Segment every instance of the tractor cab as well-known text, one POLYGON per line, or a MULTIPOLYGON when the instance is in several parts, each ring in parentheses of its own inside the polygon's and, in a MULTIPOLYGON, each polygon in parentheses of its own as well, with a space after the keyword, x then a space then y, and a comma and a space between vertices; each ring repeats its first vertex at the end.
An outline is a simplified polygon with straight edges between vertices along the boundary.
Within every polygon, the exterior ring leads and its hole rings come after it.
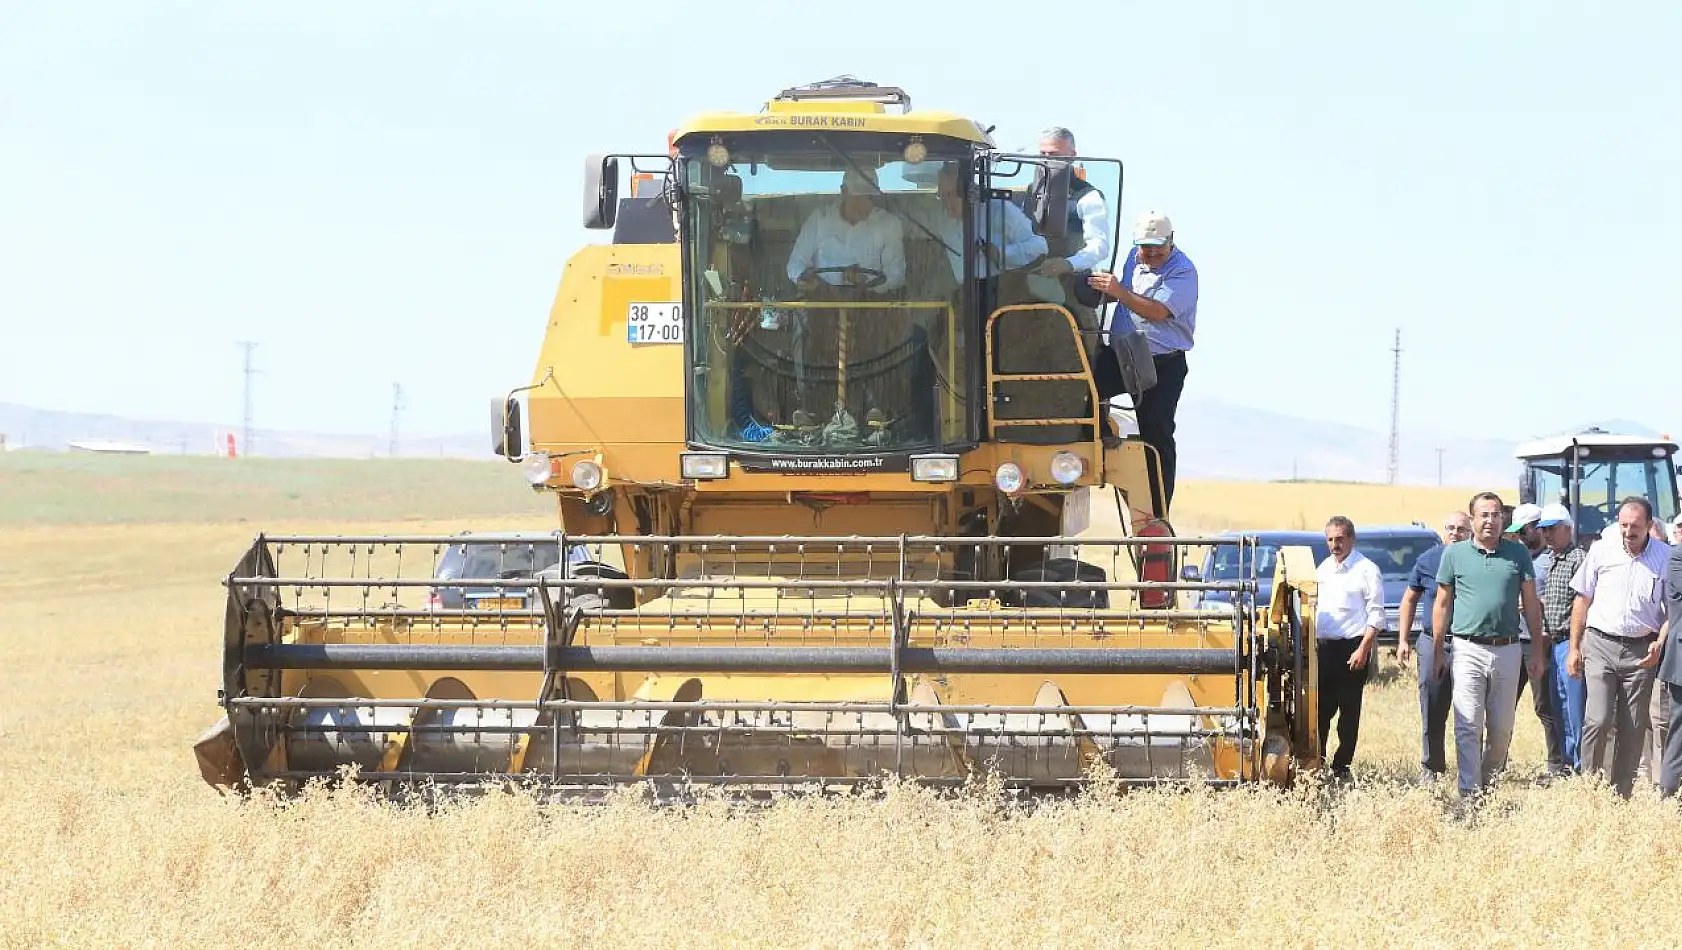
POLYGON ((1610 433, 1596 427, 1575 434, 1556 436, 1520 445, 1515 454, 1521 462, 1520 501, 1545 505, 1558 502, 1573 511, 1574 539, 1583 546, 1598 538, 1604 529, 1616 521, 1619 504, 1631 495, 1645 498, 1653 505, 1655 519, 1665 523, 1676 517, 1679 508, 1675 457, 1679 446, 1668 439, 1610 433))

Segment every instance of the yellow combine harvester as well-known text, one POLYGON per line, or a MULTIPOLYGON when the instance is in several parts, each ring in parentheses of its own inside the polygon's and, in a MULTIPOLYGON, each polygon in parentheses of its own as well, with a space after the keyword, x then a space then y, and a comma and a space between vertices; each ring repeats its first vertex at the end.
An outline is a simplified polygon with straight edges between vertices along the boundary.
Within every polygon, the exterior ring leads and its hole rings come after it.
POLYGON ((707 113, 672 133, 668 154, 593 156, 586 165, 585 224, 616 231, 613 245, 585 247, 567 262, 532 382, 496 405, 497 449, 559 503, 557 536, 259 538, 229 577, 222 702, 227 714, 195 747, 206 780, 225 787, 288 785, 355 767, 361 780, 393 784, 527 782, 576 791, 629 783, 831 787, 892 777, 957 784, 984 772, 1033 791, 1074 787, 1110 770, 1126 783, 1287 781, 1299 764, 1316 762, 1312 562, 1287 551, 1271 605, 1254 605, 1253 541, 1174 537, 1152 491, 1158 462, 1146 444, 1107 431, 1101 365, 1137 387, 1062 285, 1014 270, 978 275, 999 219, 1025 206, 1053 250, 1067 240, 1067 194, 1074 174, 1110 173, 1112 220, 1119 203, 1120 163, 1004 154, 973 119, 912 109, 901 90, 844 81, 784 91, 757 114, 707 113), (1250 572, 1232 582, 1181 581, 1182 548, 1233 543, 1250 572), (1183 609, 1181 591, 1231 589, 1231 609, 1183 609))

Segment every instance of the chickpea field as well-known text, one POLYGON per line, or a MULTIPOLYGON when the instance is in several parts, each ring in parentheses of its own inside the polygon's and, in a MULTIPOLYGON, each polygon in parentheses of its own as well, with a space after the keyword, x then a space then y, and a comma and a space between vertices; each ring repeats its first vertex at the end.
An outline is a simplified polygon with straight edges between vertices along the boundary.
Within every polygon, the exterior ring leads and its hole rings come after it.
MULTIPOLYGON (((0 929, 3 947, 507 947, 654 944, 673 947, 1674 946, 1682 927, 1682 810, 1644 787, 1627 803, 1591 779, 1539 785, 1542 737, 1525 699, 1510 770, 1491 800, 1474 811, 1459 806, 1450 786, 1417 786, 1417 716, 1412 671, 1397 671, 1391 653, 1369 690, 1352 788, 1303 781, 1291 790, 1091 792, 1080 799, 1022 807, 986 783, 947 797, 911 788, 749 806, 704 796, 696 805, 653 807, 632 790, 600 805, 545 804, 510 793, 432 807, 387 805, 355 789, 317 789, 289 802, 225 797, 200 781, 190 744, 217 716, 224 576, 257 531, 393 533, 550 528, 553 510, 502 463, 352 462, 0 458, 0 929)), ((1340 485, 1192 483, 1177 498, 1180 532, 1267 527, 1316 529, 1334 512, 1363 523, 1433 521, 1473 491, 1340 485)))

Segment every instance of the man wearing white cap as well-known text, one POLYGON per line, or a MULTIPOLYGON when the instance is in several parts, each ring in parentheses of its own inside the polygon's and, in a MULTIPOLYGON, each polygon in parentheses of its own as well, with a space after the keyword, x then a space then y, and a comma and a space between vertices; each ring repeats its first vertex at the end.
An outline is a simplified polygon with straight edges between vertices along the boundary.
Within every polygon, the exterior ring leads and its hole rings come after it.
POLYGON ((1096 272, 1088 279, 1091 286, 1121 304, 1112 313, 1111 333, 1122 319, 1130 319, 1147 340, 1156 372, 1156 385, 1144 391, 1135 408, 1141 439, 1157 451, 1163 473, 1158 510, 1167 512, 1172 501, 1177 464, 1175 416, 1188 371, 1186 352, 1192 348, 1196 322, 1198 275, 1188 256, 1175 246, 1172 223, 1166 214, 1150 210, 1140 216, 1134 228, 1133 249, 1129 252, 1120 275, 1096 272))
MULTIPOLYGON (((1547 577, 1554 555, 1546 542, 1545 529, 1561 522, 1569 523, 1569 513, 1561 506, 1551 506, 1558 511, 1550 511, 1529 502, 1518 506, 1514 511, 1508 533, 1517 536, 1532 556, 1538 597, 1542 604, 1542 629, 1531 631, 1521 611, 1521 642, 1529 644, 1535 639, 1547 641, 1547 577)), ((1551 648, 1543 651, 1544 667, 1538 677, 1532 681, 1527 664, 1521 664, 1517 700, 1521 698, 1526 682, 1530 684, 1535 714, 1543 730, 1546 754, 1546 774, 1551 777, 1567 774, 1564 731, 1561 708, 1554 687, 1554 664, 1551 648)))
POLYGON ((804 223, 796 239, 787 266, 788 278, 809 293, 821 289, 821 285, 844 286, 881 293, 902 288, 906 278, 906 263, 902 220, 876 206, 873 198, 879 194, 875 173, 867 169, 851 168, 844 173, 840 201, 815 210, 804 223))
POLYGON ((1669 542, 1673 545, 1682 545, 1682 513, 1671 520, 1669 527, 1669 542))
MULTIPOLYGON (((1585 557, 1585 550, 1573 543, 1571 513, 1563 504, 1550 504, 1542 509, 1537 523, 1548 549, 1535 562, 1543 614, 1543 630, 1550 644, 1549 668, 1546 675, 1551 682, 1552 700, 1561 741, 1561 772, 1581 771, 1580 743, 1586 695, 1583 681, 1566 674, 1566 661, 1569 650, 1571 616, 1575 595, 1569 583, 1585 557)), ((1550 766, 1554 765, 1550 746, 1550 766)))

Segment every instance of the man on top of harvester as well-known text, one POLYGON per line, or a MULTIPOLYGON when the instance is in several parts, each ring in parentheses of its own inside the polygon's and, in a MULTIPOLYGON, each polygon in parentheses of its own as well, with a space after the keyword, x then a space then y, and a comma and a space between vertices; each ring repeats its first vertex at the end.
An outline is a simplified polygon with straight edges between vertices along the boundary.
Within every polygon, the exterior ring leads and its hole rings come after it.
MULTIPOLYGON (((1094 307, 1080 302, 1076 285, 1084 282, 1085 275, 1109 263, 1111 255, 1109 213, 1103 194, 1079 175, 1069 178, 1068 220, 1062 237, 1051 244, 1049 256, 1037 269, 1043 276, 1070 280, 1067 295, 1074 304, 1073 312, 1084 329, 1097 329, 1094 307)), ((1075 137, 1068 128, 1054 126, 1042 133, 1038 151, 1042 157, 1072 159, 1077 156, 1075 137)))
POLYGON ((787 276, 807 294, 822 290, 824 284, 883 293, 903 288, 907 272, 903 225, 899 218, 876 206, 874 196, 880 191, 873 171, 856 167, 848 169, 843 176, 840 201, 813 211, 803 224, 792 249, 787 267, 787 276))

